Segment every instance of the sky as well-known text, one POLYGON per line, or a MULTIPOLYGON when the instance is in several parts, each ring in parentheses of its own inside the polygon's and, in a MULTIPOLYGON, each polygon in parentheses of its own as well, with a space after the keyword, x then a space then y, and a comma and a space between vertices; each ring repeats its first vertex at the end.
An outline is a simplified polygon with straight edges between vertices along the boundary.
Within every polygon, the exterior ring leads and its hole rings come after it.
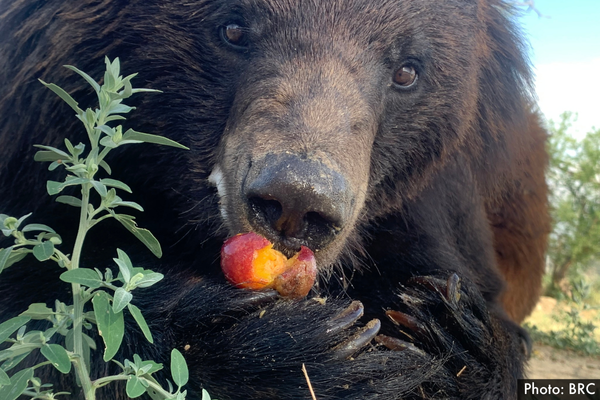
POLYGON ((531 57, 536 77, 536 90, 540 108, 547 119, 558 121, 561 112, 570 111, 578 113, 578 119, 571 129, 571 133, 580 137, 594 127, 600 129, 600 0, 535 0, 535 7, 544 15, 540 19, 535 12, 528 12, 520 18, 523 29, 530 42, 532 50, 531 57))

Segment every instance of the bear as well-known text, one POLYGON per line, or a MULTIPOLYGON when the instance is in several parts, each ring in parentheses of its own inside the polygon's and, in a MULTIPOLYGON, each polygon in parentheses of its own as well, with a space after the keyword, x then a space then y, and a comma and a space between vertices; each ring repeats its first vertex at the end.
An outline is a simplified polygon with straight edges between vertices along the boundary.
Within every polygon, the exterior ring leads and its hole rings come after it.
MULTIPOLYGON (((202 387, 217 399, 311 399, 302 368, 303 363, 318 399, 516 399, 517 379, 522 378, 531 343, 519 324, 532 309, 540 293, 549 220, 547 203, 545 133, 536 109, 526 45, 516 22, 517 9, 503 0, 171 0, 167 1, 89 0, 0 0, 0 212, 17 216, 32 212, 36 222, 48 224, 62 234, 67 250, 74 239, 76 217, 46 193, 47 165, 33 162, 33 144, 60 146, 66 134, 74 144, 86 138, 70 108, 37 81, 56 82, 85 106, 94 104, 92 90, 61 65, 74 65, 99 80, 104 56, 119 57, 125 73, 139 72, 135 86, 162 90, 163 94, 139 95, 126 123, 140 131, 163 135, 191 148, 187 151, 146 145, 110 160, 115 179, 122 178, 134 191, 127 199, 140 202, 146 210, 136 218, 162 241, 165 256, 159 261, 111 220, 91 231, 82 262, 86 267, 110 268, 115 247, 124 248, 136 264, 165 274, 162 283, 137 292, 133 302, 143 311, 156 339, 151 346, 134 326, 128 326, 125 344, 115 359, 131 358, 133 353, 167 364, 172 347, 182 350, 191 372, 187 398, 200 399, 202 387), (314 251, 320 278, 306 299, 289 300, 272 291, 246 291, 228 285, 219 266, 219 250, 225 238, 243 232, 259 232, 288 256, 303 245, 314 251)), ((17 315, 31 304, 66 300, 57 267, 27 259, 0 274, 0 321, 17 315)), ((40 378, 80 399, 76 383, 48 366, 40 378)), ((99 399, 127 399, 123 384, 103 387, 99 399)), ((117 370, 94 354, 95 370, 102 374, 117 370)))

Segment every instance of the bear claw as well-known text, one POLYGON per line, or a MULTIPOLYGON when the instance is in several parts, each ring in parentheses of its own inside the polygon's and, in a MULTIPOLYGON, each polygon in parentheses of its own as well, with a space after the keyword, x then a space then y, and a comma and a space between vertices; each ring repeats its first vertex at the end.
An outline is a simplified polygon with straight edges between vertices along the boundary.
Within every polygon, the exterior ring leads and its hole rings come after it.
POLYGON ((350 338, 333 348, 335 359, 346 359, 354 355, 370 343, 377 335, 381 327, 381 322, 377 319, 373 319, 366 324, 366 325, 355 332, 350 338))
POLYGON ((456 273, 452 273, 445 281, 441 279, 427 276, 414 277, 410 281, 418 283, 428 288, 436 291, 443 295, 446 300, 447 300, 448 304, 456 308, 461 297, 461 279, 456 273))
POLYGON ((384 346, 390 350, 395 351, 402 351, 407 350, 414 351, 420 353, 424 353, 424 352, 411 343, 404 341, 400 339, 384 335, 377 335, 375 338, 376 343, 384 346))
POLYGON ((231 308, 238 308, 243 309, 254 308, 259 307, 274 301, 279 298, 279 294, 276 290, 268 289, 267 290, 257 291, 253 291, 247 290, 248 294, 247 296, 237 298, 237 299, 232 301, 231 308))
POLYGON ((425 327, 416 319, 404 313, 397 311, 391 310, 386 311, 386 316, 395 324, 399 326, 403 326, 418 334, 421 334, 425 332, 425 327))
POLYGON ((363 316, 364 312, 364 308, 363 304, 359 301, 353 301, 349 306, 336 316, 329 322, 330 327, 326 330, 327 334, 333 335, 338 333, 341 331, 346 329, 354 324, 359 318, 363 316))

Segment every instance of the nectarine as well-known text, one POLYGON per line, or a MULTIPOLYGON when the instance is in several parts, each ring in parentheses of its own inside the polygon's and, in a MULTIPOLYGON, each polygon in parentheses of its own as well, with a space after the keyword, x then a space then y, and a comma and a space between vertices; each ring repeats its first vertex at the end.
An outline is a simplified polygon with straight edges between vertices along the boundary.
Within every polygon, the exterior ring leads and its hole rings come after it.
POLYGON ((221 251, 221 266, 226 278, 237 287, 258 290, 266 288, 273 288, 285 297, 297 298, 306 296, 314 284, 317 270, 313 252, 306 247, 302 246, 299 252, 290 259, 280 252, 274 249, 272 244, 265 238, 255 233, 238 234, 224 242, 221 251))

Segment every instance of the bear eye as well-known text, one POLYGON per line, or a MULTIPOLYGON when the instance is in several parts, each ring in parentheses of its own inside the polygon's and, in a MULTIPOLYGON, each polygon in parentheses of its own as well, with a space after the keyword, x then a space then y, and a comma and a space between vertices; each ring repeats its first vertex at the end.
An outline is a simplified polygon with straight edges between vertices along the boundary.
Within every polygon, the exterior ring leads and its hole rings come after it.
POLYGON ((404 88, 408 88, 414 85, 417 80, 418 75, 414 67, 410 65, 406 65, 395 71, 393 78, 394 83, 398 86, 404 88))
POLYGON ((244 28, 242 26, 235 24, 229 24, 221 28, 221 39, 231 46, 237 49, 242 49, 246 47, 246 44, 244 28))

